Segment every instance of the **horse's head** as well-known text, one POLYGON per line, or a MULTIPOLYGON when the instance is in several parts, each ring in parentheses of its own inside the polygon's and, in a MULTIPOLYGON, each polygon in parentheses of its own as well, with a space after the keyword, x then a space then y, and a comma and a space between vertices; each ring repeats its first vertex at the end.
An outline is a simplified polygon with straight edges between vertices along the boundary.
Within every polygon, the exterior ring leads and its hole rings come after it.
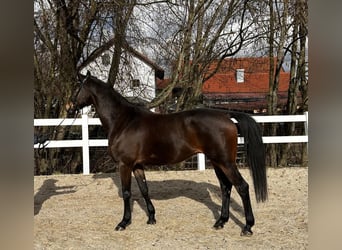
POLYGON ((75 112, 81 109, 86 106, 92 105, 91 101, 92 101, 90 92, 87 88, 87 82, 91 80, 91 75, 89 71, 88 71, 86 75, 87 76, 81 75, 78 76, 80 81, 77 89, 72 96, 70 105, 69 106, 68 113, 73 115, 75 112))

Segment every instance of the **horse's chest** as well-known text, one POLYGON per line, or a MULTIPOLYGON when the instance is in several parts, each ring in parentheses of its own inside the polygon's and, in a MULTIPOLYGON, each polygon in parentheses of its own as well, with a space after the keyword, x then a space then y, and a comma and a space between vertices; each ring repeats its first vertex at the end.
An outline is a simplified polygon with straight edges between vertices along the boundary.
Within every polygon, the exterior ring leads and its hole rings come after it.
POLYGON ((139 143, 140 139, 135 135, 134 134, 126 135, 122 134, 122 135, 116 137, 112 137, 109 143, 109 152, 112 156, 114 158, 118 160, 119 161, 134 161, 134 158, 136 158, 138 154, 141 143, 139 143))

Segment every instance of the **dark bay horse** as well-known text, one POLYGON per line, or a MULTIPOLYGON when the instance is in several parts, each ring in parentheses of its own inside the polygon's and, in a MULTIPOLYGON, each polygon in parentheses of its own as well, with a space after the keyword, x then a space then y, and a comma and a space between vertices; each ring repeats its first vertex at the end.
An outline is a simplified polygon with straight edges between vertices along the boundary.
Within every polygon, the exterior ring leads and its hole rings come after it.
POLYGON ((170 114, 156 114, 142 107, 130 103, 109 85, 92 76, 88 72, 86 76, 81 76, 82 82, 72 101, 74 110, 93 104, 98 114, 108 138, 108 151, 111 156, 119 165, 124 205, 124 212, 122 221, 116 226, 115 230, 124 230, 131 222, 131 209, 130 205, 131 191, 131 176, 133 172, 147 206, 148 216, 147 224, 156 224, 155 209, 150 199, 143 166, 148 165, 161 165, 178 163, 197 153, 203 152, 211 161, 220 184, 222 195, 221 215, 214 225, 216 229, 222 228, 229 218, 229 205, 232 185, 235 187, 242 200, 246 221, 246 223, 240 235, 252 235, 251 229, 254 224, 254 220, 249 193, 249 185, 240 174, 236 165, 237 143, 238 132, 243 136, 247 155, 247 162, 250 167, 254 185, 256 198, 258 202, 267 200, 267 188, 264 146, 258 124, 248 114, 220 110, 202 109, 196 109, 170 114), (234 118, 239 122, 236 126, 230 118, 234 118))

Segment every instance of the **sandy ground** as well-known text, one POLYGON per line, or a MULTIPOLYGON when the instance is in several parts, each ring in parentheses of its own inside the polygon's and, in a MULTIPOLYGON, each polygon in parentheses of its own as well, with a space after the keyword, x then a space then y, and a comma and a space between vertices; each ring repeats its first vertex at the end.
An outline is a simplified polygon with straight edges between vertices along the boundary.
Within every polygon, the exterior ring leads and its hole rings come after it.
POLYGON ((219 185, 213 170, 197 171, 157 171, 146 172, 151 198, 156 210, 157 225, 146 225, 147 218, 145 206, 135 181, 132 182, 133 202, 132 224, 124 231, 118 232, 113 230, 122 217, 123 206, 119 186, 120 181, 117 174, 77 175, 66 175, 38 176, 34 177, 34 249, 217 249, 308 249, 308 168, 283 168, 279 169, 268 169, 269 199, 266 203, 256 203, 252 181, 248 169, 241 169, 241 173, 250 185, 252 202, 256 223, 253 229, 254 235, 250 237, 241 237, 240 232, 245 220, 243 214, 242 203, 235 189, 232 193, 230 219, 223 229, 217 231, 212 227, 219 215, 221 200, 219 185))

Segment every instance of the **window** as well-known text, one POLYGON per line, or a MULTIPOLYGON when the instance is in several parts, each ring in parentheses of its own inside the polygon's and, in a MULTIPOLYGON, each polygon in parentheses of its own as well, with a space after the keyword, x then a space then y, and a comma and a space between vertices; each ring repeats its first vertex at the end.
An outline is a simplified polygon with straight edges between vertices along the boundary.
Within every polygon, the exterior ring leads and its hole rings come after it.
POLYGON ((102 63, 105 67, 106 66, 110 65, 110 57, 108 53, 103 54, 101 57, 102 63))
POLYGON ((244 81, 244 69, 236 69, 236 79, 237 83, 243 83, 244 81))
POLYGON ((131 83, 131 87, 134 88, 136 88, 140 86, 140 80, 138 79, 133 79, 131 83))

